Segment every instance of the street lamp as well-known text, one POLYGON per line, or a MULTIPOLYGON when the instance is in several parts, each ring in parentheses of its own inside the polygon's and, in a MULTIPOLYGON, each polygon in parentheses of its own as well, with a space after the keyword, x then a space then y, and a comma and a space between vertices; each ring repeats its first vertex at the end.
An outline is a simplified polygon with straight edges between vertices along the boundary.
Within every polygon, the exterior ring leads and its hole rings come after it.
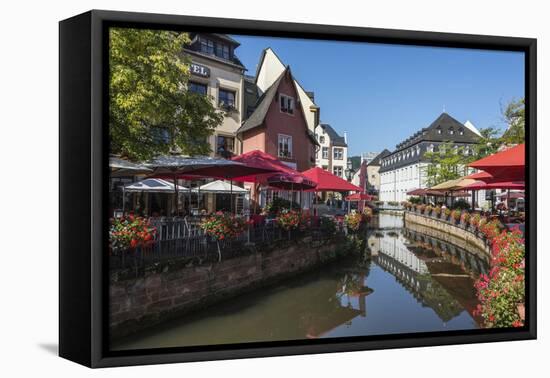
POLYGON ((345 175, 346 175, 348 181, 351 182, 352 178, 352 163, 351 159, 348 159, 347 162, 347 166, 345 171, 345 175))

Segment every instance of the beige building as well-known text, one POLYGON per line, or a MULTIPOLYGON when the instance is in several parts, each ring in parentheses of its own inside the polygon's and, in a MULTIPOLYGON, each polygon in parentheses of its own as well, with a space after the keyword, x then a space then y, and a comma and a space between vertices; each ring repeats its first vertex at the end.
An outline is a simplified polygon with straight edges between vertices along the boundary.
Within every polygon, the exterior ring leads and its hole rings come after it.
POLYGON ((228 158, 235 154, 240 154, 241 146, 235 135, 246 115, 244 111, 244 76, 245 68, 234 53, 240 44, 229 36, 221 34, 213 34, 191 33, 192 43, 184 50, 191 58, 191 76, 189 80, 189 90, 210 96, 216 107, 225 112, 223 123, 218 127, 213 135, 208 138, 214 155, 228 158))
POLYGON ((369 162, 367 164, 367 191, 371 193, 378 193, 380 189, 380 183, 381 183, 379 170, 381 165, 381 160, 385 157, 391 154, 386 148, 382 152, 375 157, 369 162))

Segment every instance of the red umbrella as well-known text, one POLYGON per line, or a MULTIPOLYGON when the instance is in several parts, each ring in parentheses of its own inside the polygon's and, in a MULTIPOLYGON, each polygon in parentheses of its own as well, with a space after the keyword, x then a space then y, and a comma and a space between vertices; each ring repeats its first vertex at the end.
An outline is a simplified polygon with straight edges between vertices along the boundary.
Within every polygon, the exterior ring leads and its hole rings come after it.
POLYGON ((490 174, 487 172, 481 171, 479 172, 473 173, 464 177, 464 179, 472 179, 481 181, 485 181, 490 180, 495 178, 490 174))
POLYGON ((307 190, 315 188, 317 184, 308 178, 300 174, 280 173, 270 176, 267 180, 269 186, 285 190, 307 190))
POLYGON ((469 164, 470 167, 482 170, 487 172, 495 178, 502 182, 509 181, 525 181, 525 144, 521 144, 516 146, 494 154, 481 159, 469 164))
POLYGON ((274 173, 280 173, 299 174, 299 172, 293 169, 273 156, 259 150, 254 150, 249 152, 242 154, 232 158, 232 161, 243 163, 250 167, 254 167, 268 170, 272 173, 266 174, 254 174, 242 175, 239 177, 234 177, 234 181, 267 183, 267 179, 274 173))
POLYGON ((260 150, 253 150, 232 158, 232 161, 243 163, 248 166, 267 169, 271 170, 271 173, 263 174, 244 175, 239 177, 234 177, 233 180, 243 182, 250 182, 254 183, 255 208, 258 202, 256 186, 258 184, 268 185, 268 180, 272 175, 277 173, 295 175, 301 175, 301 174, 273 156, 260 150))
POLYGON ((525 182, 521 181, 503 181, 499 182, 487 183, 481 181, 474 183, 463 188, 463 190, 480 190, 503 189, 510 189, 525 190, 525 182))
POLYGON ((423 189, 419 188, 420 189, 415 189, 407 192, 406 194, 408 195, 419 196, 426 195, 427 189, 423 189))
POLYGON ((373 198, 374 197, 370 195, 365 193, 357 193, 349 195, 345 199, 348 201, 371 201, 373 198))
POLYGON ((523 192, 513 192, 509 193, 506 193, 501 195, 501 198, 502 200, 507 199, 512 199, 525 198, 525 193, 523 192))
POLYGON ((337 176, 319 167, 315 167, 301 173, 310 179, 315 182, 317 182, 317 186, 313 190, 317 192, 322 191, 354 191, 361 192, 362 190, 361 188, 337 176))

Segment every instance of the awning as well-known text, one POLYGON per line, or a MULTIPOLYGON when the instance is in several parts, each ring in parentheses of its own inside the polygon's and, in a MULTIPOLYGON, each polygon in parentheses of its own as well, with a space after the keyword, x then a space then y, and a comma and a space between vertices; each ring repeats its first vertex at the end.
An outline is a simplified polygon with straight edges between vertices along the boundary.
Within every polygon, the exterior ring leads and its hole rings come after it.
MULTIPOLYGON (((142 192, 165 193, 174 193, 174 183, 162 179, 154 178, 149 178, 124 186, 124 192, 142 192)), ((178 185, 178 191, 187 191, 188 188, 178 185)))
POLYGON ((352 191, 360 192, 363 190, 359 187, 345 180, 319 167, 315 167, 301 173, 318 184, 313 191, 319 192, 326 191, 337 191, 335 192, 352 191))

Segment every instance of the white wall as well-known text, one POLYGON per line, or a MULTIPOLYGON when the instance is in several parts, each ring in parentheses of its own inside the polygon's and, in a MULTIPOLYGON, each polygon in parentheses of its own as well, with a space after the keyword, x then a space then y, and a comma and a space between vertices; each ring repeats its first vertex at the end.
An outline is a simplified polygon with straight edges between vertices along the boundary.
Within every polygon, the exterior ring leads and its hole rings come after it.
MULTIPOLYGON (((3 176, 15 182, 28 182, 28 172, 20 167, 34 167, 38 158, 43 169, 33 170, 33 182, 47 182, 38 195, 34 185, 4 186, 2 193, 6 199, 36 199, 27 201, 10 200, 3 203, 1 223, 5 237, 3 247, 5 268, 0 276, 0 287, 10 289, 2 291, 6 310, 1 312, 2 338, 0 352, 4 358, 0 370, 5 377, 43 376, 46 371, 54 372, 57 377, 167 377, 257 377, 259 371, 266 378, 293 377, 307 365, 308 374, 317 378, 364 374, 373 375, 441 377, 442 373, 449 378, 462 377, 466 374, 495 377, 537 377, 548 368, 547 352, 550 348, 550 329, 542 314, 550 314, 550 303, 546 294, 550 292, 550 276, 542 273, 550 266, 550 257, 545 253, 538 253, 539 340, 533 341, 479 344, 281 357, 95 370, 90 370, 56 357, 58 311, 57 307, 58 237, 58 107, 58 21, 93 8, 252 19, 418 30, 532 37, 538 37, 538 94, 538 138, 541 147, 550 141, 550 119, 548 110, 550 81, 549 66, 550 32, 546 2, 535 0, 487 2, 468 0, 455 3, 397 0, 385 2, 367 2, 341 1, 324 4, 313 11, 311 3, 292 0, 280 0, 267 6, 251 0, 230 2, 217 0, 199 2, 128 0, 84 0, 59 2, 22 1, 5 3, 3 11, 6 16, 0 26, 3 49, 10 57, 1 61, 3 105, 2 114, 3 123, 0 153, 3 161, 3 176), (28 223, 33 216, 39 219, 39 223, 28 223), (17 164, 10 164, 14 156, 18 157, 17 164)), ((550 175, 542 173, 550 161, 544 150, 539 148, 539 230, 550 229, 550 219, 542 214, 550 214, 550 201, 543 200, 542 188, 550 188, 550 175)), ((539 252, 544 252, 544 232, 539 232, 539 252)))

